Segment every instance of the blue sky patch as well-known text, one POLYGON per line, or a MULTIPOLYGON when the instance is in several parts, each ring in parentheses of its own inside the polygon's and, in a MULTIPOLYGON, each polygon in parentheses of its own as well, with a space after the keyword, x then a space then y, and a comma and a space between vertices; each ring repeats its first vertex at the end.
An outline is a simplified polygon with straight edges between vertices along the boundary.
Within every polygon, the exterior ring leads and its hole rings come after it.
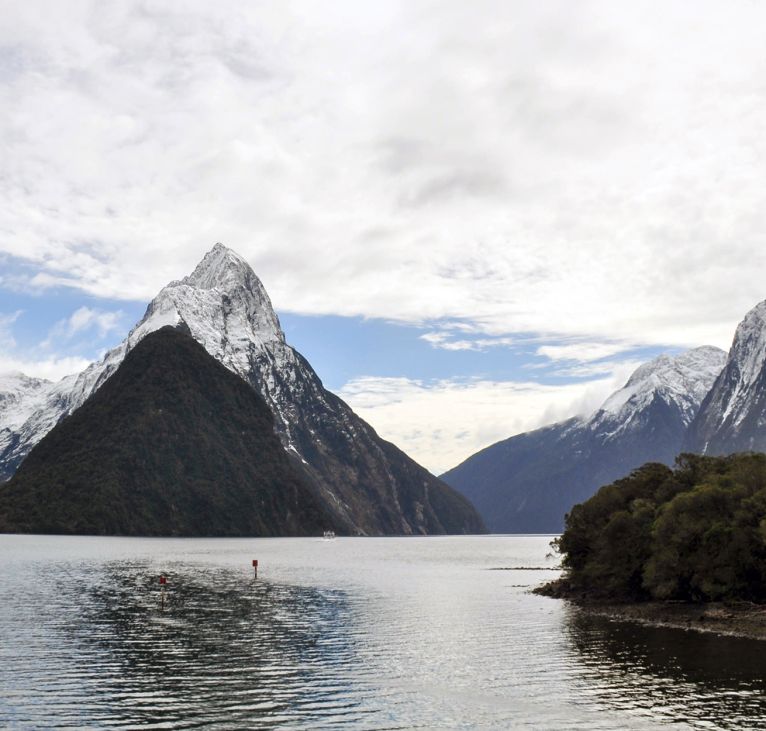
MULTIPOLYGON (((611 370, 616 361, 648 360, 663 352, 671 352, 658 347, 631 347, 609 357, 587 359, 587 364, 564 357, 551 358, 539 353, 539 349, 567 347, 562 340, 537 338, 522 334, 493 338, 480 334, 459 331, 453 340, 450 323, 435 323, 430 326, 407 325, 379 319, 332 316, 308 316, 283 312, 278 314, 288 341, 309 360, 328 388, 338 391, 350 380, 363 376, 402 377, 427 382, 442 379, 479 379, 491 381, 533 381, 546 384, 561 384, 586 381, 599 375, 599 368, 611 370), (448 347, 456 342, 463 344, 457 349, 448 347), (446 332, 444 339, 432 335, 446 332)), ((0 289, 0 313, 6 321, 5 349, 37 357, 52 354, 96 359, 107 349, 119 343, 144 313, 148 303, 90 297, 74 289, 55 288, 33 294, 0 289), (95 314, 79 328, 68 325, 75 314, 85 308, 95 314)))

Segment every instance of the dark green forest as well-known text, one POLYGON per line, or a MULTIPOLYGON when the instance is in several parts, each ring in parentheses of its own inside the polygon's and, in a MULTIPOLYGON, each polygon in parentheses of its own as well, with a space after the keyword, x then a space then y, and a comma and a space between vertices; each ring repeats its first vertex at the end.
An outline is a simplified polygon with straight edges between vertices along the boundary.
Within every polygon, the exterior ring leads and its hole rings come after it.
POLYGON ((724 457, 708 457, 690 454, 679 455, 674 469, 651 462, 601 489, 587 501, 574 507, 565 519, 565 532, 553 543, 562 556, 563 578, 543 592, 583 599, 624 601, 677 600, 696 602, 730 600, 766 601, 766 454, 743 453, 724 457))

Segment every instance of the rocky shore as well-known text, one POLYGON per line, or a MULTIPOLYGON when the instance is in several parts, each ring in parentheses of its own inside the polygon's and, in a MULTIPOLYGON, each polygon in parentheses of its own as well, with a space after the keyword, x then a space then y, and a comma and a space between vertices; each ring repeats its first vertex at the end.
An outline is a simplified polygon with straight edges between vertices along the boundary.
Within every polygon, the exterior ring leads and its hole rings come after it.
POLYGON ((620 621, 630 621, 653 626, 666 627, 762 640, 766 640, 766 605, 740 601, 727 602, 690 603, 678 601, 652 601, 621 603, 595 599, 584 594, 569 591, 565 581, 558 580, 535 588, 533 592, 540 595, 565 599, 579 607, 582 611, 620 621))

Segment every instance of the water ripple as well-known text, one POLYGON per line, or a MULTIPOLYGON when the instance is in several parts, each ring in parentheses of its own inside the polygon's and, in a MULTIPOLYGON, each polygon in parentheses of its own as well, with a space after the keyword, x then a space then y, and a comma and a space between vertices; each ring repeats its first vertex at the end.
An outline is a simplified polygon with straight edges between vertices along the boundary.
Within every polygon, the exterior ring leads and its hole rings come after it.
POLYGON ((54 538, 0 536, 4 560, 0 586, 0 726, 15 728, 190 728, 529 729, 703 728, 750 729, 766 725, 763 644, 614 622, 585 615, 558 601, 532 596, 523 587, 548 579, 547 538, 501 537, 451 539, 190 541, 54 538), (252 555, 263 557, 262 577, 255 581, 246 567, 252 555), (163 610, 157 580, 160 570, 167 575, 169 588, 163 610))

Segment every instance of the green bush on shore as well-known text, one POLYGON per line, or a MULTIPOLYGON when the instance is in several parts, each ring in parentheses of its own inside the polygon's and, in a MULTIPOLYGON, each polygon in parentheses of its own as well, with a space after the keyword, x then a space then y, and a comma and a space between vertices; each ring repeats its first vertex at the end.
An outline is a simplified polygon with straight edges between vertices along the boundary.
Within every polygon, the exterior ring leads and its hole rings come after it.
POLYGON ((727 600, 766 601, 766 455, 747 453, 715 458, 682 453, 677 459, 675 469, 651 462, 635 470, 627 477, 601 488, 592 498, 574 507, 565 520, 565 531, 555 543, 566 571, 561 585, 562 593, 596 599, 630 601, 673 599, 697 602, 727 600))

